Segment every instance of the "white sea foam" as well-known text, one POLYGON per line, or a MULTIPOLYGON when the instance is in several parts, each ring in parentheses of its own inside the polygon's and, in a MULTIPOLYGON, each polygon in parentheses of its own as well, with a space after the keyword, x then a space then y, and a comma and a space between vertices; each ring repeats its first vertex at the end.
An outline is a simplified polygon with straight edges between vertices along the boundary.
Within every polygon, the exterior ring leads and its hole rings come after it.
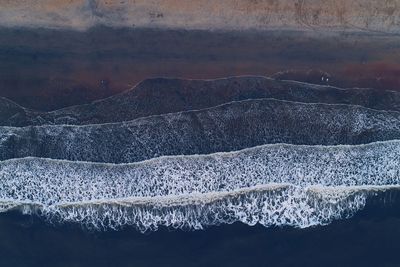
POLYGON ((0 162, 0 209, 4 211, 11 209, 18 209, 28 213, 37 212, 51 220, 74 222, 97 228, 133 225, 142 231, 154 229, 161 225, 182 228, 200 229, 205 226, 239 221, 252 225, 258 223, 268 226, 273 225, 291 225, 301 227, 328 223, 333 220, 350 216, 363 207, 368 196, 372 192, 400 184, 400 141, 389 141, 356 146, 300 146, 279 144, 262 146, 229 153, 219 153, 210 155, 165 157, 132 164, 108 164, 64 161, 34 158, 16 159, 0 162))
POLYGON ((178 155, 207 154, 226 151, 232 151, 264 144, 281 143, 316 145, 358 144, 397 139, 400 139, 400 113, 374 110, 358 106, 302 103, 269 99, 259 99, 234 102, 203 110, 168 114, 137 119, 132 121, 110 124, 78 126, 67 126, 63 125, 19 128, 0 127, 0 159, 21 158, 30 156, 81 161, 123 163, 136 162, 164 155, 178 155))
POLYGON ((41 203, 6 201, 0 201, 0 211, 19 210, 25 214, 39 214, 54 222, 68 222, 79 223, 86 227, 93 229, 118 229, 127 225, 132 226, 143 232, 150 230, 157 230, 159 226, 164 226, 182 229, 202 229, 208 226, 240 222, 250 225, 260 224, 266 226, 279 226, 286 225, 304 228, 310 226, 327 224, 337 219, 349 218, 365 206, 367 198, 377 192, 392 189, 400 189, 396 186, 323 187, 301 187, 288 184, 270 184, 235 190, 231 192, 215 192, 176 196, 148 197, 136 197, 121 199, 105 199, 90 201, 63 203, 46 206, 41 203))

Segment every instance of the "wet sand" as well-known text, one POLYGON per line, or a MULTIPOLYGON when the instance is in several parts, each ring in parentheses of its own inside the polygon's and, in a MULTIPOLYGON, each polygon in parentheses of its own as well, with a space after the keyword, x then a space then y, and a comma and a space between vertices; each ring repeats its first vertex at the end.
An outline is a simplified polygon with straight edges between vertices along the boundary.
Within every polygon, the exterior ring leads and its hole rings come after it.
POLYGON ((396 90, 400 87, 400 36, 372 33, 363 33, 296 31, 222 31, 143 29, 96 27, 86 31, 15 28, 0 28, 0 94, 28 107, 44 110, 49 110, 102 98, 130 88, 143 79, 162 76, 206 79, 239 75, 263 75, 270 76, 278 72, 287 72, 277 76, 286 79, 293 79, 342 87, 369 87, 396 90), (309 69, 316 70, 310 74, 309 69))

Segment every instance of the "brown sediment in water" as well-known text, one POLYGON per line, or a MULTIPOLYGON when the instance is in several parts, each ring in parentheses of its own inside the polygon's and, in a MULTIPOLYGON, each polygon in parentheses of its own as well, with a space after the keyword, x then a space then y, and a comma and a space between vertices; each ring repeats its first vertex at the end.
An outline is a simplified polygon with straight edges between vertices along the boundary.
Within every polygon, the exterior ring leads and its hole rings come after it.
POLYGON ((45 110, 56 109, 65 106, 84 103, 129 89, 142 80, 151 77, 176 77, 206 79, 240 75, 260 75, 271 76, 278 72, 286 72, 284 78, 345 87, 373 87, 382 89, 399 90, 400 76, 398 75, 400 58, 400 37, 376 34, 346 33, 327 34, 321 35, 295 31, 228 31, 224 32, 144 29, 121 29, 98 27, 85 32, 61 30, 29 29, 16 29, 6 28, 0 29, 0 95, 12 99, 25 106, 45 110), (323 73, 329 74, 329 80, 322 79, 323 73), (315 70, 310 76, 309 69, 315 70))
POLYGON ((348 84, 353 84, 360 87, 364 87, 385 88, 396 90, 400 90, 400 65, 398 62, 384 61, 379 61, 377 62, 368 63, 362 64, 349 64, 343 71, 343 77, 351 77, 357 82, 349 81, 348 80, 348 84))
POLYGON ((227 0, 215 1, 157 0, 153 1, 141 0, 0 0, 0 96, 6 96, 26 106, 38 109, 49 110, 102 98, 130 88, 143 79, 162 76, 205 79, 241 75, 272 75, 279 72, 278 77, 345 87, 354 86, 398 90, 400 79, 397 74, 400 60, 400 10, 397 1, 359 0, 348 1, 290 0, 227 0))

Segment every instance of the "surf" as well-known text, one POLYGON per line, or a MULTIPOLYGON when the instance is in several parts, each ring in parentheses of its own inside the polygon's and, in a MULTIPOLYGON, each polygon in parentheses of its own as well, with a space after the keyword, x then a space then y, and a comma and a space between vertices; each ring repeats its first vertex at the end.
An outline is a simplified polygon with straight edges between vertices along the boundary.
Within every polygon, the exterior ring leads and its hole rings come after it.
POLYGON ((302 145, 351 145, 396 139, 400 138, 400 112, 379 111, 359 106, 299 103, 272 99, 258 99, 233 102, 208 109, 148 117, 125 122, 99 125, 71 126, 64 125, 15 128, 0 127, 0 160, 32 156, 37 157, 83 161, 122 163, 136 162, 166 155, 206 154, 239 150, 244 148, 273 143, 286 143, 302 145))
POLYGON ((349 217, 364 207, 368 197, 379 191, 396 189, 400 183, 400 141, 395 140, 354 146, 312 146, 283 144, 265 145, 233 152, 185 156, 168 156, 130 164, 116 164, 81 162, 35 158, 14 159, 0 162, 0 198, 2 212, 17 210, 29 214, 39 214, 49 221, 77 223, 94 229, 117 228, 127 225, 132 225, 141 231, 155 230, 160 226, 187 229, 200 229, 212 225, 231 223, 238 221, 251 225, 260 224, 267 226, 276 225, 287 225, 299 227, 328 224, 333 220, 349 217))

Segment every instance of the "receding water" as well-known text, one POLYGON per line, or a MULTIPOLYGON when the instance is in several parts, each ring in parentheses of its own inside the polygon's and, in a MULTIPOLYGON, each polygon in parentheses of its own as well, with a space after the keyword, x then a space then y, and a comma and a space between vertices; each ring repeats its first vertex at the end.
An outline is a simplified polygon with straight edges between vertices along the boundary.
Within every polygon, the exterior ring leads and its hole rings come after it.
POLYGON ((119 231, 91 232, 72 225, 53 226, 45 223, 37 217, 23 216, 18 213, 0 214, 0 266, 83 266, 87 267, 118 266, 397 266, 399 261, 397 244, 400 237, 400 214, 399 197, 396 192, 382 197, 377 197, 368 201, 367 207, 351 219, 333 222, 332 224, 301 229, 290 227, 276 227, 268 228, 258 225, 252 227, 239 223, 229 225, 209 227, 204 231, 185 231, 162 228, 157 231, 142 234, 129 227, 119 231))

